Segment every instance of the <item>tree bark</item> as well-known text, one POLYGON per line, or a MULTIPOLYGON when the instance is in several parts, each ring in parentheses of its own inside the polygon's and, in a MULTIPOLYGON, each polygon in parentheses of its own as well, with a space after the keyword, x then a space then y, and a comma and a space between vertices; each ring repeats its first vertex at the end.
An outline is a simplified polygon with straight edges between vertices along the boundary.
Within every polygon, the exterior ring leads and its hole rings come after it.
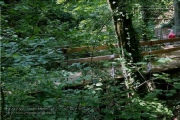
POLYGON ((4 120, 4 114, 5 110, 4 112, 5 108, 5 103, 4 92, 2 86, 2 82, 1 85, 0 89, 1 97, 1 120, 4 120))
POLYGON ((180 37, 180 1, 176 0, 174 0, 174 11, 175 9, 174 14, 175 27, 175 31, 176 35, 180 37))
POLYGON ((127 60, 131 59, 133 63, 136 63, 140 61, 141 59, 139 47, 139 42, 136 38, 136 32, 134 30, 132 23, 131 14, 130 14, 126 11, 125 10, 125 5, 123 1, 124 0, 118 1, 120 0, 108 0, 108 2, 110 6, 111 10, 113 14, 113 18, 115 30, 118 40, 118 45, 122 50, 123 48, 125 53, 122 53, 127 60))
POLYGON ((125 2, 122 0, 108 0, 109 5, 112 13, 112 17, 113 19, 115 30, 117 37, 118 41, 119 53, 122 59, 126 61, 127 62, 121 62, 122 69, 125 80, 125 84, 126 88, 130 90, 131 92, 127 93, 129 98, 134 94, 133 89, 133 84, 136 78, 135 76, 139 76, 135 73, 132 73, 132 71, 126 68, 132 67, 128 65, 130 64, 128 63, 136 63, 140 61, 141 59, 139 47, 139 42, 136 38, 136 34, 133 27, 132 23, 131 14, 126 11, 126 9, 125 2))

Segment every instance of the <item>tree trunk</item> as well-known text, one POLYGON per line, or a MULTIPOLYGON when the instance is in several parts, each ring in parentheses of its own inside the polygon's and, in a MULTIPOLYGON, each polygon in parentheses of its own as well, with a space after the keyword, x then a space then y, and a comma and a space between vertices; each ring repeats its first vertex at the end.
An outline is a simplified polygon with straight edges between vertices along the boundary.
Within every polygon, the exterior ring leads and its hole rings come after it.
POLYGON ((110 6, 110 8, 113 14, 113 19, 115 30, 118 40, 119 53, 122 59, 126 61, 127 62, 121 62, 122 69, 125 80, 125 84, 127 89, 131 90, 132 91, 128 93, 128 97, 130 97, 134 94, 133 89, 133 84, 136 78, 135 77, 135 76, 139 76, 135 73, 131 73, 133 72, 129 69, 126 68, 132 67, 128 64, 130 63, 131 65, 140 61, 141 59, 139 48, 139 41, 135 38, 136 34, 133 27, 132 23, 131 14, 128 13, 125 8, 125 2, 122 0, 108 0, 108 2, 110 6))
POLYGON ((125 6, 123 0, 122 1, 116 0, 108 0, 109 4, 113 14, 113 18, 115 29, 116 34, 118 39, 118 44, 120 48, 125 50, 124 53, 121 54, 128 60, 130 60, 131 59, 133 63, 136 63, 140 61, 141 59, 139 48, 139 41, 135 38, 136 34, 133 27, 132 23, 131 14, 125 11, 125 6))
POLYGON ((174 11, 175 9, 174 15, 175 27, 175 31, 176 35, 180 37, 180 1, 176 0, 174 0, 174 11))
POLYGON ((1 120, 4 120, 4 115, 5 117, 4 111, 5 113, 4 109, 5 111, 5 103, 4 92, 2 87, 3 87, 1 82, 0 92, 1 94, 1 120))

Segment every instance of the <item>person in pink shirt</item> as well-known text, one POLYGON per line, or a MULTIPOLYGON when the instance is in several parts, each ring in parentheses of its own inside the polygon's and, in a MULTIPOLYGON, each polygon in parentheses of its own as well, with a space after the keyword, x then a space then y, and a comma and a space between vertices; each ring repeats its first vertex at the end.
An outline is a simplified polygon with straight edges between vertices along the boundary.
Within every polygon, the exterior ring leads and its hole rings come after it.
POLYGON ((174 32, 173 31, 172 29, 168 35, 168 39, 176 38, 176 36, 174 32))

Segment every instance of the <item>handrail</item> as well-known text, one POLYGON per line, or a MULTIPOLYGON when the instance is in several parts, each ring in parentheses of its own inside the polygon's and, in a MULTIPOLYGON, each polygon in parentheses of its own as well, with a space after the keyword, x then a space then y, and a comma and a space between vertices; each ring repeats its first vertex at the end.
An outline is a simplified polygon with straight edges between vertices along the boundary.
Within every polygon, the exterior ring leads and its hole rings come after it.
POLYGON ((176 48, 171 48, 159 50, 155 50, 150 52, 143 52, 141 53, 143 56, 148 55, 160 54, 164 53, 168 53, 174 51, 180 50, 180 47, 174 47, 176 48))
MULTIPOLYGON (((85 46, 79 47, 67 48, 63 48, 62 51, 66 54, 74 53, 77 52, 88 51, 89 52, 94 51, 105 50, 111 46, 104 45, 100 45, 102 46, 92 47, 85 46)), ((140 42, 140 46, 153 45, 167 43, 175 42, 180 41, 180 38, 175 38, 173 39, 166 39, 162 40, 150 41, 140 42)), ((117 44, 112 45, 115 47, 117 47, 117 44)))
POLYGON ((168 43, 180 41, 180 38, 175 38, 173 39, 168 39, 160 40, 152 41, 140 42, 140 46, 151 45, 159 44, 168 43))
MULTIPOLYGON (((96 62, 104 60, 112 60, 116 58, 119 58, 119 55, 106 55, 102 56, 90 57, 75 59, 71 59, 66 62, 69 64, 77 63, 92 62, 96 62)), ((63 48, 62 50, 64 54, 68 54, 72 53, 86 51, 88 52, 95 51, 105 50, 110 47, 106 45, 101 45, 103 46, 91 47, 84 46, 82 47, 67 48, 63 48)), ((174 39, 170 39, 162 40, 152 41, 140 42, 140 46, 145 46, 150 45, 150 46, 158 44, 169 43, 180 41, 180 38, 176 38, 174 39)), ((142 52, 141 54, 142 56, 149 55, 160 54, 164 53, 168 53, 174 51, 180 50, 180 47, 175 47, 173 48, 164 49, 160 50, 156 50, 148 52, 142 52)), ((117 44, 114 44, 114 47, 117 47, 117 44)))

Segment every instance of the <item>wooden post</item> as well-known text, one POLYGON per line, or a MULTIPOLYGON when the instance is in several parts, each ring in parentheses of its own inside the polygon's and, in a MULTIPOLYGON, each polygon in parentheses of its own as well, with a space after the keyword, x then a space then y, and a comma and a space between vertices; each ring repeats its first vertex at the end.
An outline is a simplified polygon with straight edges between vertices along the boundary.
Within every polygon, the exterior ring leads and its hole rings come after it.
POLYGON ((174 18, 175 24, 175 31, 176 35, 180 37, 180 1, 178 0, 174 0, 174 16, 175 20, 174 18))

